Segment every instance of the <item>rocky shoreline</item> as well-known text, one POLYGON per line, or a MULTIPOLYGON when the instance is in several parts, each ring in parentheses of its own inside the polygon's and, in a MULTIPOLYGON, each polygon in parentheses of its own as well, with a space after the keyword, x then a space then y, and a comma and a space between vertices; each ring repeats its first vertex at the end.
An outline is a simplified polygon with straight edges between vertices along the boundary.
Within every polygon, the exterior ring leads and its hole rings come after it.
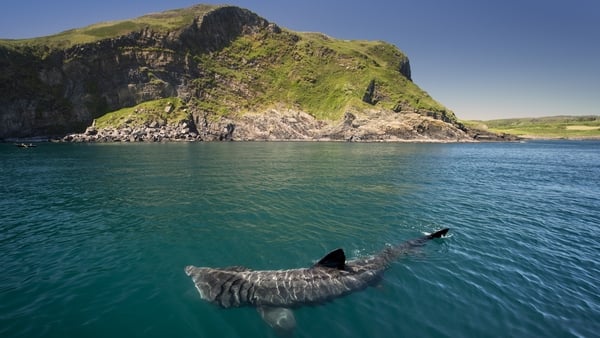
POLYGON ((280 111, 273 109, 264 113, 246 114, 235 119, 222 117, 218 119, 197 114, 186 120, 173 124, 162 123, 154 121, 143 125, 99 128, 94 125, 90 126, 82 133, 69 134, 59 140, 63 142, 187 142, 208 141, 336 141, 359 142, 466 142, 489 141, 515 141, 514 137, 472 130, 416 113, 400 113, 381 111, 372 111, 365 114, 347 112, 341 121, 321 121, 304 112, 288 110, 280 111))
POLYGON ((153 125, 133 127, 113 128, 97 128, 93 126, 88 127, 84 133, 69 134, 62 138, 60 141, 81 143, 82 142, 157 142, 180 141, 202 141, 202 139, 196 131, 191 130, 187 123, 184 122, 179 125, 162 125, 164 126, 153 125))

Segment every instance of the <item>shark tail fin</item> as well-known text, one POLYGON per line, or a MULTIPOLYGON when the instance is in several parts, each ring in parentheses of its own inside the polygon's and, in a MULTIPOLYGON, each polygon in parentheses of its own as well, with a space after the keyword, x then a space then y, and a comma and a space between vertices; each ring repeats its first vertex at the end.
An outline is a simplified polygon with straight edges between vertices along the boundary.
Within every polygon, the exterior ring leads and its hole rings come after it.
POLYGON ((449 230, 449 228, 445 228, 440 230, 439 230, 427 236, 428 239, 439 238, 440 238, 445 235, 449 230))

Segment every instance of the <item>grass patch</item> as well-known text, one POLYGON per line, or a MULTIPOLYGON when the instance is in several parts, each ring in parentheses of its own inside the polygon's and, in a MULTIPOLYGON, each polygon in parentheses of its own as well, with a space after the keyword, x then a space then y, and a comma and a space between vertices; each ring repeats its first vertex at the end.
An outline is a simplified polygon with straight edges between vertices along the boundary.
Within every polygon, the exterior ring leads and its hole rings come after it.
POLYGON ((589 131, 596 130, 600 129, 600 126, 591 126, 573 125, 568 125, 570 126, 566 126, 567 131, 568 130, 575 131, 589 131))
POLYGON ((132 107, 123 108, 106 114, 95 120, 98 128, 114 127, 135 126, 147 125, 153 122, 157 122, 160 124, 175 124, 187 119, 189 115, 186 110, 180 99, 176 98, 166 98, 145 102, 132 107))

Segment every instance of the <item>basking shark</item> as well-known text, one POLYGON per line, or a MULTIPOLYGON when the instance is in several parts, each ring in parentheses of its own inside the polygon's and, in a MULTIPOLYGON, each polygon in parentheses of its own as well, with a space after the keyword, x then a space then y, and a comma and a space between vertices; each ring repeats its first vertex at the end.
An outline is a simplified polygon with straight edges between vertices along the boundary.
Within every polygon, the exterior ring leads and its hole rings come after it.
POLYGON ((303 306, 319 304, 375 285, 382 277, 384 272, 396 259, 433 239, 443 237, 450 229, 446 228, 427 235, 395 245, 387 246, 379 253, 369 257, 347 261, 343 249, 333 250, 311 267, 285 270, 252 270, 245 267, 237 266, 222 268, 198 267, 190 265, 185 268, 185 273, 191 277, 202 299, 225 308, 248 306, 256 307, 262 318, 279 333, 291 333, 297 324, 291 309, 303 306))

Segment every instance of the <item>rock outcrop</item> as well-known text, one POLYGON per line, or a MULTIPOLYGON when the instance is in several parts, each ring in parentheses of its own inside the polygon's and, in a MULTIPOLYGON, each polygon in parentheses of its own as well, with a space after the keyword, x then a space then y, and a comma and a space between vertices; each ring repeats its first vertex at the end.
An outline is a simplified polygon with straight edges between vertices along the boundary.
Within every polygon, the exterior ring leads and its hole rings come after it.
MULTIPOLYGON (((342 121, 328 121, 318 120, 309 114, 300 111, 272 109, 262 114, 247 114, 238 119, 223 118, 216 120, 201 117, 196 121, 191 120, 183 121, 176 125, 162 124, 155 121, 147 125, 136 127, 126 126, 119 128, 108 127, 104 128, 88 127, 84 133, 67 135, 62 140, 69 142, 157 142, 180 141, 275 141, 282 140, 305 141, 391 142, 409 141, 414 142, 468 142, 476 140, 473 136, 453 125, 415 112, 397 113, 390 111, 371 111, 359 113, 347 112, 342 121)), ((492 140, 486 137, 486 141, 492 140)))

